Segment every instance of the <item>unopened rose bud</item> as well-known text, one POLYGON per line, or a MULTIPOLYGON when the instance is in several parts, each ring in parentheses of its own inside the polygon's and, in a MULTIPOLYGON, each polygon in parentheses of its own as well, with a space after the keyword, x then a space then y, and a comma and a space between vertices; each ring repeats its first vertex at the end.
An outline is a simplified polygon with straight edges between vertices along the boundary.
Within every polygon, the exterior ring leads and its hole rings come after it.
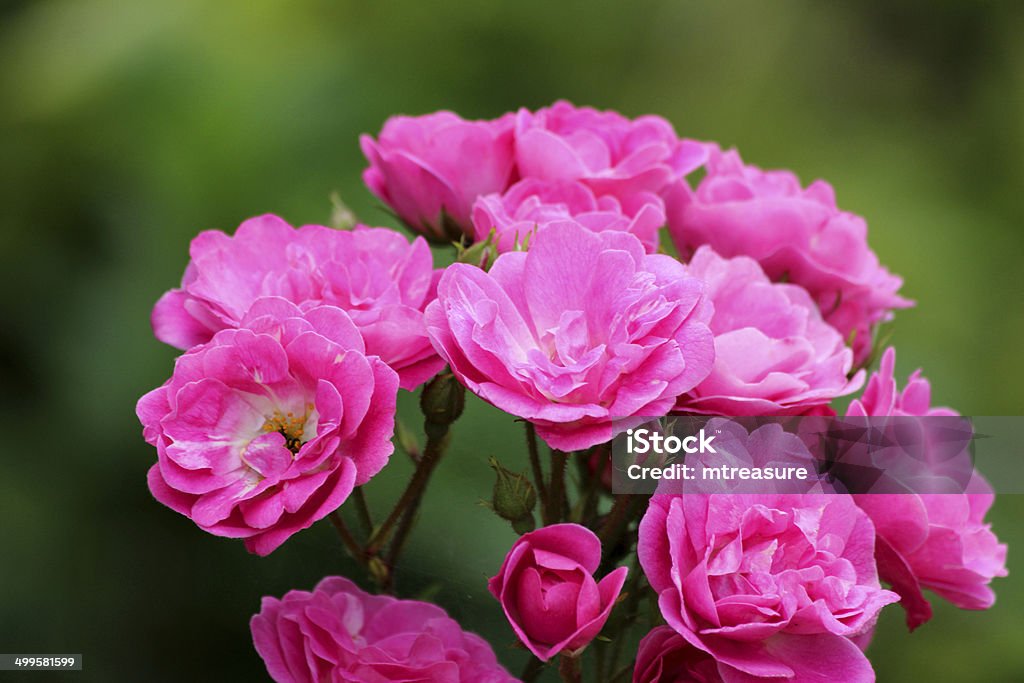
POLYGON ((532 515, 537 499, 536 493, 532 484, 525 475, 513 472, 502 466, 493 456, 490 460, 490 466, 495 470, 496 478, 493 490, 492 508, 499 516, 513 523, 513 528, 520 534, 530 531, 535 527, 532 515))
POLYGON ((596 637, 607 622, 621 592, 628 572, 627 567, 619 567, 598 580, 594 575, 601 561, 601 542, 593 532, 577 524, 556 524, 522 535, 509 550, 498 574, 489 580, 488 589, 500 602, 512 628, 523 644, 542 661, 547 661, 559 654, 576 655, 596 637))
POLYGON ((369 559, 368 569, 372 579, 379 585, 385 585, 389 580, 390 571, 386 563, 379 557, 374 556, 369 559))
POLYGON ((443 372, 434 378, 425 386, 421 396, 421 407, 425 420, 425 428, 429 437, 433 431, 435 438, 441 438, 449 426, 463 413, 465 391, 463 387, 450 372, 443 372))

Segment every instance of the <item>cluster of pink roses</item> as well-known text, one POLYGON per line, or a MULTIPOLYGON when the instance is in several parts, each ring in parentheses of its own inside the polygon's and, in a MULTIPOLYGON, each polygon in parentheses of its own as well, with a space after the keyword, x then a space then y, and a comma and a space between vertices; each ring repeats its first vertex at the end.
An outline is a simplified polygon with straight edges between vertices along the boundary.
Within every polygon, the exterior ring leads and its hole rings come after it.
MULTIPOLYGON (((450 112, 389 119, 377 139, 364 135, 365 183, 419 238, 361 225, 347 231, 312 225, 295 228, 273 215, 249 219, 232 236, 212 230, 195 237, 182 283, 159 299, 151 317, 156 338, 183 350, 168 381, 139 400, 137 414, 158 457, 147 478, 154 497, 214 535, 244 539, 248 550, 263 556, 336 509, 386 465, 391 454, 397 391, 418 388, 448 366, 457 381, 481 399, 530 424, 558 458, 571 451, 590 459, 627 419, 681 413, 730 416, 835 414, 829 404, 862 388, 874 328, 910 302, 897 294, 901 284, 869 250, 864 219, 838 208, 830 185, 820 180, 805 188, 792 173, 745 166, 736 152, 678 137, 669 122, 655 116, 630 118, 560 102, 535 112, 523 110, 489 121, 467 121, 450 112), (437 268, 426 240, 491 245, 498 257, 437 268), (665 252, 664 226, 682 260, 665 252), (687 177, 699 168, 705 173, 695 187, 687 177)), ((967 609, 992 605, 991 578, 1005 574, 1005 550, 983 521, 994 496, 979 475, 963 495, 656 495, 638 521, 627 503, 600 519, 580 513, 569 524, 553 464, 544 513, 546 526, 520 536, 489 585, 519 639, 538 659, 576 658, 608 623, 629 574, 613 565, 631 551, 629 533, 609 534, 634 528, 638 560, 665 622, 643 638, 634 671, 635 681, 871 681, 875 676, 863 652, 881 608, 899 599, 913 628, 931 617, 923 586, 967 609)), ((513 681, 485 642, 461 629, 436 605, 365 594, 347 579, 330 578, 313 590, 266 600, 251 625, 256 646, 276 681, 513 681)), ((944 414, 930 407, 928 383, 916 374, 900 394, 893 379, 894 353, 890 348, 849 415, 944 414)))

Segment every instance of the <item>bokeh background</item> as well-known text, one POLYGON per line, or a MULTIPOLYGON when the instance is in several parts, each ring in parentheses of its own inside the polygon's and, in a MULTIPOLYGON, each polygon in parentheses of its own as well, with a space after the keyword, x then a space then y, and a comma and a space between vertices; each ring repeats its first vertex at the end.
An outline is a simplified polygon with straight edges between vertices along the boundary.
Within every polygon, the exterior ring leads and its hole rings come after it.
MULTIPOLYGON (((147 319, 152 302, 181 277, 190 238, 202 228, 233 229, 243 218, 270 210, 298 223, 327 221, 330 193, 336 190, 366 223, 394 225, 361 183, 360 132, 377 132, 388 115, 449 108, 469 117, 490 117, 520 106, 539 107, 560 97, 628 113, 662 113, 685 135, 738 146, 748 161, 832 181, 842 206, 867 216, 873 246, 920 305, 899 315, 894 327, 900 373, 924 366, 938 401, 975 415, 1022 414, 1024 302, 1024 7, 1022 3, 870 0, 858 3, 778 2, 450 2, 66 0, 0 3, 0 381, 0 652, 81 652, 86 671, 50 677, 78 681, 264 681, 266 672, 251 646, 247 623, 263 595, 310 587, 327 573, 358 575, 325 522, 295 537, 268 559, 248 555, 240 543, 208 536, 150 498, 143 478, 155 455, 143 441, 133 411, 136 398, 168 376, 175 352, 152 339, 147 319)), ((523 659, 485 586, 514 534, 477 502, 493 481, 485 459, 493 453, 521 467, 519 426, 474 400, 428 498, 399 581, 406 596, 428 590, 466 626, 484 634, 515 673, 523 659)), ((887 609, 870 652, 881 681, 1024 681, 1024 585, 1014 563, 1024 545, 1024 500, 1003 495, 991 514, 997 533, 1011 545, 1011 577, 997 582, 998 602, 989 613, 965 613, 939 604, 935 621, 907 636, 899 608, 887 609)), ((408 464, 399 457, 368 490, 379 512, 409 474, 408 464)), ((404 397, 405 420, 416 427, 414 400, 404 397)))

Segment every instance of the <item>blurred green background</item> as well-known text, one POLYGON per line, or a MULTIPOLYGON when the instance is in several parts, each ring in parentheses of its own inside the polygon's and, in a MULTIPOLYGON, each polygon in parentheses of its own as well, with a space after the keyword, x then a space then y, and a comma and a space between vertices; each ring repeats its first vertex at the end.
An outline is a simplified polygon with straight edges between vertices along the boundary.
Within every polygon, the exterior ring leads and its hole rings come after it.
MULTIPOLYGON (((0 277, 3 281, 0 369, 5 436, 0 441, 0 652, 82 652, 86 671, 50 677, 78 681, 212 681, 265 679, 246 626, 262 595, 309 587, 327 573, 358 574, 325 523, 298 535, 266 560, 248 555, 240 543, 212 537, 150 499, 143 476, 156 455, 143 441, 133 411, 136 398, 168 376, 175 353, 152 338, 147 317, 153 301, 181 278, 190 238, 202 228, 232 229, 246 217, 271 210, 296 223, 326 221, 335 189, 368 224, 393 224, 362 185, 358 133, 377 131, 388 115, 449 108, 469 117, 490 117, 520 106, 539 107, 561 97, 628 113, 662 113, 685 135, 737 145, 749 162, 831 180, 843 207, 867 216, 873 245, 920 305, 899 315, 895 328, 901 374, 923 365, 938 401, 975 415, 1022 414, 1024 311, 1024 40, 1024 4, 1012 2, 655 2, 353 2, 252 0, 248 2, 72 0, 0 3, 0 277)), ((519 467, 519 425, 474 401, 428 498, 399 582, 411 596, 444 576, 437 598, 465 627, 483 632, 515 674, 523 659, 484 584, 515 536, 477 502, 492 482, 485 458, 494 453, 519 467)), ((870 653, 882 681, 1024 681, 1024 582, 1016 575, 996 582, 999 602, 988 614, 939 607, 936 619, 908 637, 898 607, 887 610, 870 653)), ((997 531, 1011 546, 1011 566, 1024 542, 1024 500, 1003 495, 991 515, 997 531)), ((407 462, 398 457, 368 491, 380 512, 409 474, 407 462)), ((47 680, 48 674, 0 674, 2 680, 47 680)), ((403 397, 407 420, 416 427, 414 399, 403 397)))

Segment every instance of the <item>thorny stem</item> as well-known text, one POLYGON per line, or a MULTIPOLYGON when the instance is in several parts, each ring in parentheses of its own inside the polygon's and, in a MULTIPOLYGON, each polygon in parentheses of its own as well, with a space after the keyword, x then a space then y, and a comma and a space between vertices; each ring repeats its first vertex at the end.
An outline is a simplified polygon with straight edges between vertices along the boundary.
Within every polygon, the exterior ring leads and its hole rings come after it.
POLYGON ((547 503, 545 513, 545 524, 552 524, 562 519, 565 502, 565 472, 568 454, 562 451, 552 449, 551 457, 550 483, 548 489, 547 503))
POLYGON ((339 512, 335 510, 327 516, 346 548, 352 557, 363 566, 367 567, 367 557, 365 552, 353 535, 339 512))
POLYGON ((537 440, 535 428, 533 424, 528 422, 524 422, 526 434, 526 438, 532 472, 539 497, 542 501, 546 499, 546 488, 544 480, 543 472, 541 467, 537 440))
POLYGON ((390 537, 393 530, 408 508, 412 507, 413 515, 421 500, 423 492, 434 469, 440 460, 447 442, 448 430, 446 426, 441 434, 429 438, 417 468, 405 490, 394 508, 386 519, 371 536, 367 544, 366 550, 368 554, 373 555, 377 554, 390 537))
POLYGON ((363 532, 367 537, 372 533, 373 527, 372 518, 362 487, 356 487, 353 493, 353 497, 355 500, 356 506, 363 532))
POLYGON ((604 553, 607 554, 617 544, 630 520, 635 497, 633 494, 621 494, 616 497, 611 510, 605 519, 598 535, 601 540, 604 553))
POLYGON ((585 526, 590 527, 596 515, 599 491, 603 469, 603 446, 597 446, 580 455, 577 459, 578 470, 581 482, 582 499, 577 505, 579 512, 577 521, 585 526), (592 463, 596 460, 597 467, 592 468, 592 463))
POLYGON ((545 667, 545 663, 535 656, 531 654, 530 658, 523 670, 520 676, 522 683, 533 683, 545 667))
POLYGON ((330 518, 346 548, 368 572, 382 590, 391 592, 393 583, 395 565, 414 522, 426 488, 432 473, 441 459, 449 440, 450 425, 462 414, 464 390, 455 380, 451 373, 444 372, 438 375, 425 386, 420 401, 425 420, 423 425, 428 439, 422 455, 416 462, 416 467, 408 484, 393 509, 381 525, 374 528, 369 508, 362 490, 356 488, 354 498, 360 521, 369 537, 364 545, 360 545, 336 510, 330 518), (385 559, 380 552, 389 542, 397 526, 397 533, 385 559))
MULTIPOLYGON (((439 443, 434 443, 433 439, 428 439, 421 464, 430 457, 433 463, 426 474, 423 484, 417 495, 411 502, 402 515, 387 557, 387 567, 394 568, 397 564, 401 553, 414 524, 426 487, 431 472, 440 459, 447 444, 447 432, 440 438, 439 443), (435 455, 430 455, 434 450, 439 452, 435 455)), ((393 572, 388 576, 393 578, 393 572)))
MULTIPOLYGON (((626 632, 636 619, 641 596, 641 583, 643 575, 638 558, 634 556, 630 572, 630 577, 625 589, 626 599, 617 607, 618 613, 613 622, 615 629, 616 635, 611 644, 611 653, 610 660, 607 664, 607 674, 609 679, 614 682, 622 673, 614 670, 621 655, 626 632)), ((632 670, 632 661, 625 666, 632 670)))

